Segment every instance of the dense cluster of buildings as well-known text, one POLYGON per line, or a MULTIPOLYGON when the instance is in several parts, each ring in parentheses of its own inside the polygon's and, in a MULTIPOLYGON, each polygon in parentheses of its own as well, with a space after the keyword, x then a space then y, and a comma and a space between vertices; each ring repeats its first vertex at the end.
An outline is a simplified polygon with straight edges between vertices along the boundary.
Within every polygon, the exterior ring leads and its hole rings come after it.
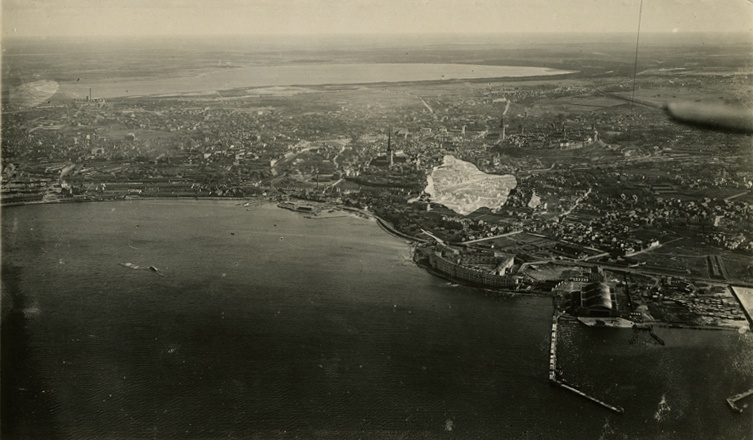
POLYGON ((475 285, 493 288, 515 289, 520 284, 520 277, 514 275, 516 269, 514 256, 483 252, 465 252, 445 246, 438 247, 429 245, 419 249, 415 256, 419 261, 423 261, 435 271, 452 279, 475 285))
MULTIPOLYGON (((521 85, 513 87, 476 86, 460 92, 401 100, 399 106, 375 105, 364 99, 341 105, 320 104, 303 96, 243 98, 232 102, 146 98, 49 106, 4 115, 2 146, 2 203, 66 200, 99 200, 128 197, 194 197, 295 196, 365 208, 390 222, 401 234, 418 237, 427 231, 448 242, 466 242, 518 231, 539 234, 557 242, 550 255, 577 261, 603 254, 628 256, 664 245, 671 237, 686 236, 695 241, 740 252, 753 252, 753 226, 748 193, 753 187, 753 171, 724 159, 742 148, 740 141, 713 134, 696 134, 638 111, 633 115, 618 106, 592 111, 547 110, 547 103, 592 98, 592 92, 579 86, 521 85), (449 154, 488 173, 515 175, 517 183, 503 206, 485 207, 469 215, 459 215, 423 193, 428 176, 449 154), (704 147, 720 152, 713 161, 698 162, 710 156, 704 147)), ((520 278, 495 272, 495 264, 478 265, 452 255, 435 255, 428 260, 435 270, 478 281, 519 286, 520 278)), ((609 86, 619 91, 621 83, 609 86)))

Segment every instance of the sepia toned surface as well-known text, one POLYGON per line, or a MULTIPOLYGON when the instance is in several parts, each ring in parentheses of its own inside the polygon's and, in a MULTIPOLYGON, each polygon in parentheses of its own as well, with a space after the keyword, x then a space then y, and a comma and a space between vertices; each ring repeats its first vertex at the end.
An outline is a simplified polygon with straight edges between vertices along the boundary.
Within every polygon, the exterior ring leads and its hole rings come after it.
POLYGON ((59 0, 55 2, 3 2, 2 151, 1 427, 3 438, 628 438, 750 438, 753 340, 750 328, 753 279, 753 147, 750 136, 709 124, 683 125, 663 111, 668 102, 679 108, 722 108, 745 120, 751 106, 751 4, 700 1, 474 2, 219 1, 212 6, 190 0, 154 4, 59 0))

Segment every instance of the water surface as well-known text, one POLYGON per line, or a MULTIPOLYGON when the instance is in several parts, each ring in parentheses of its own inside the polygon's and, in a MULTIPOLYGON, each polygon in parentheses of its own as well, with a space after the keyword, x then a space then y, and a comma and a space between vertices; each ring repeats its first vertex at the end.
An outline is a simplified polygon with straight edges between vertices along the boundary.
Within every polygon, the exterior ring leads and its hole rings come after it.
POLYGON ((753 383, 750 334, 674 330, 660 333, 668 346, 653 346, 647 341, 631 341, 632 332, 602 332, 567 326, 562 340, 563 368, 572 381, 627 410, 620 417, 547 383, 551 299, 542 297, 486 295, 483 291, 450 284, 414 267, 407 243, 384 233, 371 221, 353 217, 311 219, 268 205, 246 208, 230 201, 130 201, 122 202, 15 207, 3 210, 2 438, 287 438, 441 438, 751 438, 751 413, 731 414, 723 399, 753 383), (125 262, 158 268, 163 275, 120 266, 125 262), (659 418, 653 417, 663 396, 671 407, 659 418))
POLYGON ((433 81, 461 79, 501 78, 560 75, 572 72, 540 67, 475 65, 471 64, 367 63, 329 63, 325 64, 306 64, 249 66, 230 68, 209 69, 197 74, 175 76, 170 78, 101 80, 80 80, 62 83, 58 94, 81 99, 88 95, 90 87, 97 98, 206 92, 248 87, 258 87, 302 85, 350 84, 433 81))

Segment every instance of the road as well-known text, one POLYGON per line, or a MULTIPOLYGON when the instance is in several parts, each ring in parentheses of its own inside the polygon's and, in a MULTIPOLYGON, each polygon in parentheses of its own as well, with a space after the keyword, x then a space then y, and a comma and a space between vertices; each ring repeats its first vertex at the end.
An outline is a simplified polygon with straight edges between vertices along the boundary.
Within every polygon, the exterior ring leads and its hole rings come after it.
POLYGON ((491 237, 487 237, 463 242, 460 244, 469 244, 481 242, 509 236, 518 234, 524 232, 521 230, 515 230, 517 231, 512 231, 507 233, 496 235, 491 237))

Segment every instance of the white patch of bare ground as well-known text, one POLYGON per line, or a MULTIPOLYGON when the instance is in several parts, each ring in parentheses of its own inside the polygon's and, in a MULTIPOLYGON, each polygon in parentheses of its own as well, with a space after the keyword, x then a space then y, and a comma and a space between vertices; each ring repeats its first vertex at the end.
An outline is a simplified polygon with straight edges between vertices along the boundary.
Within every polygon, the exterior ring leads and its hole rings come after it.
POLYGON ((433 172, 428 178, 428 183, 425 192, 431 195, 432 201, 443 205, 462 215, 467 215, 482 207, 486 207, 495 211, 505 204, 511 190, 517 186, 517 181, 514 175, 494 175, 485 173, 479 170, 474 164, 460 160, 448 154, 444 159, 442 165, 434 168, 433 172))

